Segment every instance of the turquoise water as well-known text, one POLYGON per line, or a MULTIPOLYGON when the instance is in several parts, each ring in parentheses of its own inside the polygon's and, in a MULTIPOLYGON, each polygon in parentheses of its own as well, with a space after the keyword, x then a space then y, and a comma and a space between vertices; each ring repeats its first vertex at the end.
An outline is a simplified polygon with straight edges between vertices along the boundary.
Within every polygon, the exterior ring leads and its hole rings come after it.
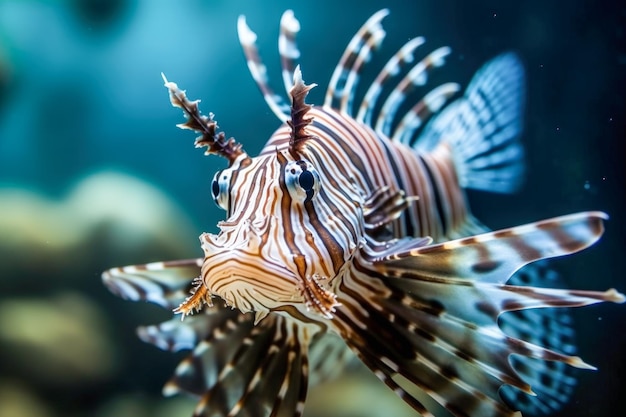
MULTIPOLYGON (((443 71, 444 78, 465 84, 482 63, 501 52, 514 49, 522 58, 527 68, 528 90, 524 140, 527 149, 528 175, 524 188, 514 196, 470 193, 471 206, 476 216, 493 229, 583 210, 603 210, 611 216, 603 241, 581 254, 552 262, 571 287, 600 290, 612 287, 625 291, 625 146, 626 9, 611 2, 572 1, 567 3, 528 1, 504 6, 495 1, 358 2, 358 6, 325 0, 292 2, 212 1, 5 1, 0 1, 0 359, 0 416, 146 416, 189 415, 193 402, 161 399, 160 390, 179 358, 137 341, 133 330, 138 324, 155 323, 168 317, 159 308, 119 301, 101 285, 100 272, 112 266, 200 255, 197 238, 200 231, 215 231, 215 223, 223 216, 210 199, 210 180, 223 161, 204 157, 192 145, 192 134, 174 128, 181 120, 180 112, 171 108, 159 73, 163 72, 187 91, 192 98, 202 98, 202 110, 214 112, 221 128, 255 154, 279 124, 263 100, 248 72, 235 29, 238 15, 245 14, 249 25, 257 32, 259 47, 278 91, 280 86, 280 66, 276 49, 280 15, 291 7, 303 26, 298 38, 304 79, 322 86, 310 94, 310 102, 321 104, 326 83, 349 38, 374 11, 387 6, 391 12, 384 22, 388 35, 372 66, 372 73, 408 38, 422 34, 427 40, 424 52, 448 44, 454 52, 443 71)), ((559 416, 612 416, 620 409, 626 368, 625 306, 601 305, 575 311, 581 356, 600 370, 579 373, 580 381, 572 401, 559 416)), ((308 416, 376 416, 405 412, 405 406, 366 372, 357 370, 311 392, 308 416)))

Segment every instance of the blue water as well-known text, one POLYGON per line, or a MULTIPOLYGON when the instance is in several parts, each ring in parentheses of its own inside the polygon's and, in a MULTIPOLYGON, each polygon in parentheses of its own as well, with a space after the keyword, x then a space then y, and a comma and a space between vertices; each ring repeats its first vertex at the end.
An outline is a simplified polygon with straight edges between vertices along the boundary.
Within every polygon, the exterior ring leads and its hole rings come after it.
MULTIPOLYGON (((182 115, 169 104, 160 73, 187 89, 191 98, 201 98, 204 112, 214 112, 221 128, 254 155, 279 124, 264 102, 248 72, 236 35, 237 16, 243 13, 257 34, 259 47, 278 91, 281 86, 277 48, 278 24, 282 11, 291 7, 303 26, 298 38, 304 79, 322 86, 312 92, 308 101, 321 104, 327 80, 350 37, 372 13, 386 6, 391 12, 384 22, 388 34, 372 71, 410 37, 422 35, 428 39, 424 51, 448 44, 454 51, 444 71, 446 79, 465 83, 483 62, 503 51, 514 50, 521 56, 527 69, 528 89, 524 142, 527 150, 528 176, 522 192, 512 196, 470 193, 471 207, 478 218, 494 229, 581 210, 605 210, 611 217, 602 241, 582 254, 553 262, 571 287, 599 290, 615 287, 625 292, 626 206, 625 141, 626 7, 611 1, 576 0, 568 2, 527 1, 504 5, 497 1, 377 1, 345 2, 322 0, 141 2, 128 0, 18 1, 0 0, 0 313, 0 390, 0 415, 4 415, 2 391, 22 393, 12 410, 37 416, 126 415, 147 415, 174 403, 160 399, 159 390, 175 365, 176 359, 136 340, 133 329, 137 324, 157 322, 166 317, 158 309, 125 302, 110 295, 100 283, 99 272, 116 265, 200 255, 196 236, 202 231, 213 231, 222 214, 210 200, 210 178, 224 163, 193 148, 193 134, 175 129, 182 115)), ((573 400, 559 416, 613 416, 621 407, 626 367, 625 306, 601 305, 575 311, 581 356, 600 370, 582 373, 573 400)), ((344 402, 359 404, 359 390, 346 389, 344 402)), ((347 407, 324 415, 359 415, 347 407)))

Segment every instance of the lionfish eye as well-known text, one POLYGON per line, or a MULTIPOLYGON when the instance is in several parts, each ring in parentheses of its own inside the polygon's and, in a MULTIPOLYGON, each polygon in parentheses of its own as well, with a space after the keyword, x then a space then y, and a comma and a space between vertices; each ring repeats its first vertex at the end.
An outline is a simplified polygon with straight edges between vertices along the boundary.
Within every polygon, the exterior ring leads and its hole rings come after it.
POLYGON ((231 174, 230 170, 226 169, 225 170, 219 171, 215 174, 213 180, 212 179, 211 191, 214 202, 221 208, 228 211, 229 197, 229 190, 230 184, 231 174))
POLYGON ((310 162, 302 160, 289 162, 285 168, 285 182, 288 190, 292 198, 306 202, 311 200, 320 187, 320 182, 319 175, 316 170, 310 162))

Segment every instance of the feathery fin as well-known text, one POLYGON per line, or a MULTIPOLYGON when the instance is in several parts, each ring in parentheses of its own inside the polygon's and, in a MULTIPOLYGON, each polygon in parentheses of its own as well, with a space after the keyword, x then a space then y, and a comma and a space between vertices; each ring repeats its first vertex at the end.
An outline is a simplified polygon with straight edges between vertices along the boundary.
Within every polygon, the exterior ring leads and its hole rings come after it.
POLYGON ((393 132, 392 140, 400 142, 411 146, 415 131, 420 128, 425 121, 429 120, 432 115, 437 113, 447 102, 451 97, 459 91, 461 87, 456 83, 445 83, 434 89, 429 92, 404 115, 393 132))
MULTIPOLYGON (((317 325, 300 323, 288 318, 272 314, 256 324, 254 316, 222 305, 207 305, 202 311, 186 318, 184 322, 175 318, 156 325, 145 326, 138 329, 140 339, 161 349, 174 352, 191 349, 191 353, 181 361, 172 377, 163 388, 163 395, 168 396, 184 392, 200 398, 194 416, 242 416, 301 416, 306 396, 309 376, 308 348, 315 348, 319 336, 314 338, 321 327, 317 325)), ((103 281, 110 290, 121 297, 137 301, 141 300, 154 302, 168 309, 181 302, 188 293, 194 277, 199 275, 203 258, 163 262, 110 269, 103 274, 103 281)), ((321 366, 317 358, 315 367, 321 366)))
POLYGON ((397 111, 408 96, 415 88, 423 86, 427 83, 429 72, 435 68, 442 67, 445 63, 445 58, 450 54, 451 50, 449 47, 440 47, 430 53, 424 58, 414 65, 405 76, 390 93, 382 106, 375 125, 375 131, 383 134, 389 137, 393 136, 392 127, 397 111))
POLYGON ((455 416, 488 417, 510 417, 520 415, 509 408, 499 395, 502 385, 511 385, 512 389, 534 396, 530 382, 522 378, 528 374, 516 371, 514 357, 560 363, 583 369, 595 369, 577 357, 507 335, 497 325, 502 313, 524 309, 548 307, 576 307, 605 301, 624 302, 624 296, 613 289, 603 292, 515 286, 503 284, 524 264, 541 259, 574 253, 594 243, 602 233, 602 221, 607 217, 603 213, 591 212, 570 215, 463 239, 429 246, 420 239, 412 248, 409 242, 399 241, 397 253, 390 253, 394 248, 364 246, 355 258, 355 267, 350 269, 339 284, 337 301, 342 305, 337 310, 331 324, 366 365, 410 405, 422 413, 423 404, 415 402, 413 393, 422 391, 455 416))
POLYGON ((159 262, 113 268, 106 271, 102 274, 103 284, 114 294, 124 299, 135 301, 144 301, 154 303, 166 309, 173 309, 187 297, 191 289, 192 280, 200 274, 203 257, 183 260, 159 262))
POLYGON ((459 182, 462 187, 505 193, 515 192, 522 184, 524 172, 524 151, 519 139, 522 131, 525 94, 524 68, 520 60, 514 53, 504 53, 489 61, 477 71, 462 97, 450 104, 439 113, 426 125, 414 144, 415 149, 424 152, 430 152, 442 141, 450 144, 459 182))
MULTIPOLYGON (((570 400, 577 382, 576 375, 580 374, 574 368, 563 362, 548 361, 517 355, 509 358, 513 367, 520 376, 531 385, 537 396, 530 396, 510 386, 504 386, 500 391, 503 400, 513 408, 519 409, 524 415, 541 416, 548 416, 553 414, 564 406, 570 400)), ((498 319, 499 328, 508 336, 524 340, 567 355, 576 355, 575 324, 569 309, 551 308, 542 308, 538 309, 527 309, 504 313, 498 319)), ((514 274, 506 284, 517 286, 525 286, 549 288, 566 288, 564 281, 554 269, 549 267, 548 261, 540 261, 526 266, 514 274)))
POLYGON ((434 280, 463 279, 479 282, 502 284, 522 266, 540 259, 555 257, 577 252, 593 244, 600 238, 604 230, 603 221, 609 217, 603 212, 583 212, 558 217, 515 227, 459 239, 389 255, 376 261, 387 270, 419 271, 420 276, 434 280))

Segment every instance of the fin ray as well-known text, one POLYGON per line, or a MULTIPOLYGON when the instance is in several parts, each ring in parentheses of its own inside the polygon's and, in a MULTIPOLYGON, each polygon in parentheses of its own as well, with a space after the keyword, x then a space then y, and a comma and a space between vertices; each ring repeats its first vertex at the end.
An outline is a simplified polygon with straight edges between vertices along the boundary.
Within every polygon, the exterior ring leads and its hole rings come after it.
POLYGON ((388 9, 382 9, 375 13, 367 20, 353 37, 346 48, 331 77, 326 94, 324 102, 324 106, 343 110, 346 114, 351 115, 351 106, 358 77, 358 73, 364 63, 369 59, 372 49, 375 49, 385 36, 385 33, 381 25, 381 20, 389 14, 388 9))
POLYGON ((446 83, 435 88, 428 93, 405 114, 393 132, 392 136, 392 140, 412 146, 412 139, 416 130, 420 128, 424 122, 428 120, 432 115, 437 113, 447 102, 450 98, 460 90, 460 86, 456 83, 446 83))
POLYGON ((266 66, 263 63, 260 58, 256 44, 256 34, 249 28, 243 15, 240 15, 237 26, 239 39, 246 58, 248 67, 253 78, 261 91, 266 102, 274 114, 283 122, 289 120, 291 106, 283 97, 276 94, 269 85, 266 66))
POLYGON ((506 334, 498 326, 498 320, 503 312, 545 307, 575 307, 604 301, 624 302, 624 296, 613 290, 602 292, 505 285, 509 278, 525 263, 579 251, 596 241, 602 232, 603 213, 591 212, 571 215, 431 246, 410 248, 397 254, 383 253, 377 259, 374 248, 364 248, 355 259, 355 267, 346 273, 337 289, 338 306, 332 325, 354 351, 382 380, 403 378, 396 392, 402 396, 407 392, 423 391, 455 416, 492 417, 517 416, 500 397, 500 388, 506 384, 512 386, 508 392, 523 392, 533 394, 529 372, 519 372, 510 357, 523 357, 528 365, 536 359, 587 369, 595 369, 579 358, 506 334), (478 264, 472 263, 464 250, 471 245, 484 258, 478 264), (487 262, 492 253, 498 253, 498 262, 487 262), (515 247, 515 251, 506 250, 506 246, 515 247))
POLYGON ((424 37, 417 37, 410 40, 397 51, 387 62, 383 68, 369 87, 365 94, 358 112, 356 119, 366 125, 371 126, 372 113, 375 107, 385 85, 392 79, 397 76, 405 66, 413 62, 415 58, 414 53, 416 49, 424 43, 424 37))
POLYGON ((286 10, 283 14, 280 21, 279 52, 281 58, 282 74, 285 91, 289 94, 293 86, 293 79, 294 71, 297 65, 296 61, 300 56, 296 41, 296 36, 300 29, 300 23, 295 17, 292 10, 286 10))
POLYGON ((494 192, 509 193, 516 191, 521 185, 524 172, 524 152, 519 140, 522 130, 525 87, 523 67, 518 57, 513 53, 505 53, 494 58, 477 71, 462 97, 445 108, 426 125, 415 143, 415 148, 423 152, 430 152, 441 140, 449 143, 453 150, 460 186, 494 192))
POLYGON ((450 47, 440 47, 430 53, 424 58, 414 65, 405 76, 390 93, 383 104, 374 127, 375 131, 388 137, 392 137, 392 125, 398 109, 405 100, 408 95, 417 87, 423 86, 427 83, 428 77, 428 73, 433 69, 445 65, 445 59, 451 52, 450 47))
POLYGON ((387 256, 375 260, 390 271, 394 269, 405 271, 416 270, 421 276, 439 279, 455 279, 459 277, 482 282, 502 283, 521 267, 529 263, 540 259, 565 255, 584 249, 597 241, 603 232, 603 220, 607 219, 606 214, 599 212, 584 212, 554 218, 511 228, 415 249, 387 256))
POLYGON ((110 291, 121 298, 136 301, 148 301, 159 305, 167 309, 173 309, 188 296, 193 280, 200 275, 200 269, 203 259, 198 258, 183 260, 159 262, 108 269, 102 275, 103 283, 110 291))

